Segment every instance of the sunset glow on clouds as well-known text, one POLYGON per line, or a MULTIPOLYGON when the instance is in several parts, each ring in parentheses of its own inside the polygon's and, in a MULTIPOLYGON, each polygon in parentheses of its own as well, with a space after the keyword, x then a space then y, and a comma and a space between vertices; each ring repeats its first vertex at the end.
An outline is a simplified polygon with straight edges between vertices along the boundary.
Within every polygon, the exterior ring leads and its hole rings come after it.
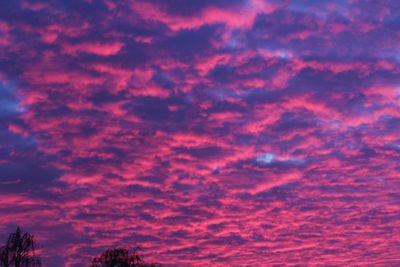
POLYGON ((144 259, 170 266, 315 266, 400 266, 400 2, 396 0, 121 0, 2 0, 0 9, 0 243, 18 225, 35 235, 41 244, 40 253, 44 266, 86 266, 90 258, 115 245, 141 245, 144 259))

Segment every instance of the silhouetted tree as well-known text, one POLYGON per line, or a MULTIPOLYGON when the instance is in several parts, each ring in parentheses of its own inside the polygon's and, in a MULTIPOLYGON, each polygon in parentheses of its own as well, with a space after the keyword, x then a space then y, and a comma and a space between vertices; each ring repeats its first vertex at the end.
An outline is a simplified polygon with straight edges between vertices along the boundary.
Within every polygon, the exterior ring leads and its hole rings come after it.
POLYGON ((115 248, 107 250, 98 257, 96 257, 91 260, 90 267, 156 267, 161 266, 160 264, 150 263, 145 263, 142 258, 138 255, 137 250, 138 252, 139 247, 134 248, 132 252, 129 252, 129 249, 121 247, 115 247, 115 248))
POLYGON ((41 262, 39 257, 35 255, 35 251, 36 243, 34 236, 26 232, 22 233, 21 228, 17 227, 16 231, 10 234, 7 241, 6 245, 0 248, 0 267, 37 267, 41 266, 41 262))

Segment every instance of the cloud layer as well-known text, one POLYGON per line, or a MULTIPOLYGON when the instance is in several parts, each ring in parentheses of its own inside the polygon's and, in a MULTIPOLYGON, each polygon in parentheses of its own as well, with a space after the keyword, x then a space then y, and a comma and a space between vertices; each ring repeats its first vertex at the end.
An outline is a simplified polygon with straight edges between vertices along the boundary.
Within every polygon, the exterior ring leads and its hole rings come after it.
POLYGON ((108 0, 62 1, 5 0, 0 11, 0 196, 1 234, 2 240, 18 224, 35 235, 43 245, 40 252, 45 266, 83 266, 94 256, 113 245, 141 245, 145 260, 161 262, 166 266, 268 266, 284 264, 303 265, 400 265, 400 169, 398 164, 400 157, 400 6, 398 1, 253 0, 215 1, 108 0))

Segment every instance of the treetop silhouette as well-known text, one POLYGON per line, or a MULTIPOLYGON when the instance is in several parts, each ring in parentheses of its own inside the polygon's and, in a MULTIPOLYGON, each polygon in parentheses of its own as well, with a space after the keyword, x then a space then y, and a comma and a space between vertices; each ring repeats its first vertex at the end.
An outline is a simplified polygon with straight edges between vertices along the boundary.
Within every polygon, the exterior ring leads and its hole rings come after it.
POLYGON ((115 248, 109 249, 104 252, 98 257, 93 258, 90 263, 90 267, 158 267, 162 265, 160 264, 150 263, 146 263, 138 253, 139 247, 135 247, 130 253, 128 248, 122 247, 113 247, 115 248))
POLYGON ((33 236, 27 232, 23 233, 19 227, 17 227, 16 231, 10 234, 6 243, 6 245, 0 248, 0 267, 37 267, 41 266, 41 262, 39 257, 35 255, 35 248, 37 244, 33 236))
MULTIPOLYGON (((33 235, 32 235, 27 232, 23 232, 18 226, 16 230, 10 234, 5 245, 0 248, 0 267, 40 267, 42 266, 40 258, 35 253, 35 248, 37 247, 37 243, 33 235)), ((138 253, 140 247, 136 247, 132 249, 117 246, 113 248, 108 249, 99 256, 92 259, 89 264, 90 267, 161 267, 161 264, 155 263, 146 263, 138 253)))

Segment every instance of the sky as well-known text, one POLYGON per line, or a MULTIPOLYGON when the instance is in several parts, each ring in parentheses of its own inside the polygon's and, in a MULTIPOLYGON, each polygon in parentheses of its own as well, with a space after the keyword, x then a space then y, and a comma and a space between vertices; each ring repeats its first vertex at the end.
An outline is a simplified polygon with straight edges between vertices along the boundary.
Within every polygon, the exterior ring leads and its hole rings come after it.
POLYGON ((40 245, 38 252, 45 266, 86 267, 91 258, 116 245, 139 246, 145 261, 162 263, 166 266, 391 266, 400 265, 400 39, 400 2, 395 0, 39 0, 2 0, 0 4, 0 243, 18 226, 35 235, 40 245))

